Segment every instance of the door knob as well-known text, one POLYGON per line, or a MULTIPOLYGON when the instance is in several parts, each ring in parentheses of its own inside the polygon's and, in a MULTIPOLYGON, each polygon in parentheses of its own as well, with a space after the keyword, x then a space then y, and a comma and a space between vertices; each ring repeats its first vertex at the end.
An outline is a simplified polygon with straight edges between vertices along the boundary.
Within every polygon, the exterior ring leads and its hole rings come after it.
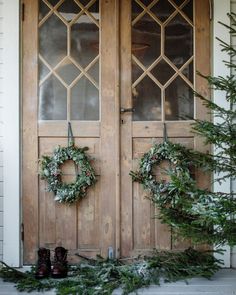
POLYGON ((120 111, 120 113, 133 112, 136 110, 133 108, 121 108, 120 111))

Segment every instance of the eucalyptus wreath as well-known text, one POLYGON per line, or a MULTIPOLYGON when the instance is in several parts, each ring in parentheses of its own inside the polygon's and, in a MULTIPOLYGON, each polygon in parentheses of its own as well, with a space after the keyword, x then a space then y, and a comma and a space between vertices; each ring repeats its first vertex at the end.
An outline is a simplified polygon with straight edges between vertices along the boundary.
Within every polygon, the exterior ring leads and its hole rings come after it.
POLYGON ((139 170, 135 172, 131 170, 130 174, 132 177, 133 181, 137 181, 143 185, 144 189, 149 190, 152 194, 161 193, 169 189, 170 183, 163 180, 157 180, 155 176, 152 173, 154 166, 158 166, 162 161, 166 160, 169 162, 170 168, 173 171, 178 175, 188 173, 190 176, 190 167, 193 163, 192 155, 189 150, 183 146, 179 144, 175 144, 169 141, 165 141, 159 144, 155 144, 148 152, 144 154, 140 161, 139 170))
POLYGON ((67 147, 63 147, 59 146, 53 152, 52 156, 48 156, 44 155, 40 161, 41 165, 41 169, 40 174, 42 179, 46 180, 48 184, 48 191, 55 193, 55 200, 61 203, 73 203, 85 197, 88 188, 93 185, 96 181, 95 173, 91 166, 87 154, 86 156, 87 147, 81 148, 77 147, 73 145, 67 147), (65 161, 70 160, 74 161, 77 173, 75 182, 66 184, 62 182, 62 174, 61 167, 65 161))
POLYGON ((169 141, 158 144, 155 144, 148 152, 144 154, 140 161, 139 168, 137 171, 130 171, 133 180, 142 184, 143 188, 149 192, 148 196, 154 204, 158 207, 159 211, 158 217, 164 223, 172 227, 172 232, 185 238, 189 238, 195 243, 223 244, 227 242, 233 246, 236 242, 236 231, 235 222, 229 217, 236 212, 236 203, 231 200, 227 194, 221 194, 212 192, 207 189, 203 189, 199 187, 193 176, 192 171, 196 169, 207 170, 209 165, 209 159, 205 158, 205 162, 200 162, 202 155, 179 144, 175 144, 169 141), (153 167, 158 165, 165 160, 169 161, 169 168, 163 172, 170 177, 168 181, 161 179, 157 180, 155 175, 153 175, 153 167))

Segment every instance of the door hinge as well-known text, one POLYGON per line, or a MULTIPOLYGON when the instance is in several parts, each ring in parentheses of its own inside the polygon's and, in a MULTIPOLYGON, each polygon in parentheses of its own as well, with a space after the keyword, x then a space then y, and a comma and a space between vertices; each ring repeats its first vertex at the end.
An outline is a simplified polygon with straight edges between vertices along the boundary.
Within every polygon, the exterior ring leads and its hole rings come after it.
POLYGON ((21 10, 21 20, 24 21, 25 19, 25 5, 26 4, 22 3, 21 10))
POLYGON ((209 15, 210 21, 212 21, 214 16, 213 10, 214 8, 214 4, 213 0, 209 0, 209 15))
POLYGON ((21 241, 24 241, 24 225, 22 222, 21 227, 21 241))

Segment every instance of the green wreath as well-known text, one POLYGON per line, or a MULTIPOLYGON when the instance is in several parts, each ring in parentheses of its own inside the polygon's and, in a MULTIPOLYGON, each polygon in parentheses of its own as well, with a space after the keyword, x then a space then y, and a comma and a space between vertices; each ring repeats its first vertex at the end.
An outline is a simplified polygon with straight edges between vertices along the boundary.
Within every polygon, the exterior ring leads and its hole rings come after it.
POLYGON ((57 147, 54 151, 52 156, 43 156, 41 160, 41 169, 40 173, 42 179, 45 179, 48 183, 48 191, 55 193, 55 200, 61 203, 73 203, 85 197, 88 188, 93 185, 96 181, 95 173, 89 162, 88 158, 85 152, 89 149, 87 147, 80 148, 73 145, 69 145, 68 147, 57 147), (76 181, 72 183, 67 184, 62 182, 62 176, 61 165, 68 160, 73 160, 76 166, 76 170, 80 170, 76 177, 76 181))
POLYGON ((162 143, 154 145, 149 152, 145 153, 141 159, 138 171, 130 171, 133 180, 142 184, 143 188, 149 192, 149 197, 153 203, 159 208, 159 214, 158 218, 173 228, 177 229, 179 234, 186 238, 191 238, 194 242, 205 241, 217 238, 212 232, 213 225, 205 214, 205 209, 212 199, 212 195, 207 191, 199 189, 191 173, 191 168, 199 167, 197 155, 194 152, 179 144, 175 144, 167 140, 162 143), (156 179, 152 172, 154 166, 158 165, 165 160, 169 161, 170 167, 164 172, 169 175, 170 181, 156 179))
POLYGON ((166 191, 169 187, 171 183, 160 180, 162 181, 157 181, 155 177, 152 173, 153 167, 160 164, 163 160, 168 160, 170 164, 172 172, 178 175, 188 173, 190 176, 190 166, 193 165, 192 159, 192 155, 188 149, 181 145, 172 143, 170 141, 166 141, 159 144, 155 144, 148 152, 144 154, 140 161, 139 170, 135 172, 131 170, 130 174, 132 177, 133 181, 137 181, 143 185, 144 189, 149 190, 153 194, 154 194, 166 191))

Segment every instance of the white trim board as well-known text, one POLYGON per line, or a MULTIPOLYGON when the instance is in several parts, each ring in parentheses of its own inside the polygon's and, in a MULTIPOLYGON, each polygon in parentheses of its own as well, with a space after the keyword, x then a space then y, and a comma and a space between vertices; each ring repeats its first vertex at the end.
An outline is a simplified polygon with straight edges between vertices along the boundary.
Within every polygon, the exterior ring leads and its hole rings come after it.
POLYGON ((4 141, 4 170, 3 174, 4 184, 4 231, 3 254, 3 260, 11 266, 20 266, 20 131, 20 86, 19 64, 20 46, 20 40, 19 36, 20 30, 19 16, 20 10, 19 0, 5 0, 3 4, 4 15, 3 24, 3 41, 4 47, 3 52, 4 86, 3 90, 4 96, 3 101, 4 141))
MULTIPOLYGON (((220 21, 226 24, 230 25, 229 19, 227 15, 231 10, 231 4, 229 0, 214 0, 214 10, 213 33, 213 76, 221 76, 225 77, 230 74, 230 70, 223 64, 222 60, 230 61, 230 57, 226 53, 221 51, 221 48, 216 38, 217 37, 221 39, 230 45, 231 39, 230 41, 230 36, 227 29, 218 23, 220 21)), ((218 104, 224 107, 229 108, 230 106, 224 98, 226 94, 221 91, 215 91, 213 95, 214 95, 214 101, 218 104)), ((216 258, 223 259, 225 267, 230 267, 231 261, 231 255, 229 246, 225 246, 224 249, 225 250, 224 255, 216 255, 216 258)), ((214 184, 214 191, 222 191, 230 193, 231 189, 231 183, 230 179, 220 184, 214 184)), ((216 122, 220 119, 214 117, 214 122, 216 122)), ((219 177, 219 175, 216 176, 219 177)))

